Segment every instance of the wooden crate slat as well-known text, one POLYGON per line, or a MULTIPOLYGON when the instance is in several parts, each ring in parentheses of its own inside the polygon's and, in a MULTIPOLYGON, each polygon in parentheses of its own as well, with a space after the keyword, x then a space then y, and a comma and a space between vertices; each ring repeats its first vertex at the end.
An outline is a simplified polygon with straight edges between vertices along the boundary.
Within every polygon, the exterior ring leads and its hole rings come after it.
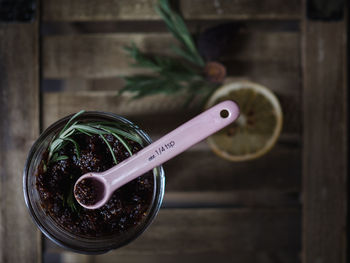
POLYGON ((143 1, 139 0, 101 0, 97 1, 91 0, 45 0, 43 3, 43 21, 96 21, 131 20, 149 20, 160 19, 154 10, 154 6, 157 1, 155 0, 147 0, 143 1))
MULTIPOLYGON (((93 91, 109 91, 113 92, 118 91, 125 86, 125 81, 120 77, 109 77, 107 78, 90 79, 82 78, 54 79, 44 79, 42 88, 43 92, 55 92, 59 91, 70 92, 93 91)), ((278 75, 273 78, 272 76, 265 76, 261 74, 262 69, 256 67, 257 75, 249 75, 238 77, 230 77, 229 75, 223 84, 227 84, 235 81, 248 80, 256 82, 267 87, 278 94, 282 95, 281 99, 286 96, 288 100, 283 103, 293 104, 298 103, 294 100, 300 101, 301 95, 301 83, 300 76, 295 79, 289 78, 284 78, 278 75), (293 101, 288 101, 294 97, 293 101)), ((260 66, 264 68, 264 65, 260 66)), ((241 69, 237 69, 238 72, 241 69)))
MULTIPOLYGON (((239 190, 227 191, 222 190, 218 191, 195 191, 185 192, 180 189, 177 191, 168 191, 168 184, 166 184, 166 192, 163 201, 162 208, 230 208, 242 207, 247 208, 282 208, 291 207, 300 208, 300 193, 295 189, 286 189, 283 187, 276 189, 267 189, 239 190)), ((166 173, 166 178, 169 178, 166 173)))
POLYGON ((185 116, 189 116, 194 113, 192 107, 188 111, 182 106, 183 97, 179 96, 174 96, 172 97, 163 95, 151 96, 138 100, 132 100, 126 96, 117 96, 116 91, 81 91, 77 92, 49 92, 43 93, 43 106, 45 113, 43 116, 43 123, 45 128, 53 122, 60 118, 78 111, 82 109, 114 112, 119 115, 125 116, 136 122, 134 117, 139 115, 145 118, 153 118, 146 116, 155 115, 163 115, 174 114, 177 110, 181 114, 185 114, 185 116))
MULTIPOLYGON (((171 54, 171 44, 175 42, 174 38, 168 34, 164 33, 157 34, 153 33, 147 34, 132 33, 130 34, 98 34, 51 36, 44 37, 43 42, 43 77, 56 79, 61 78, 72 78, 76 77, 87 78, 103 78, 134 74, 144 72, 142 69, 130 67, 132 61, 123 49, 124 46, 129 45, 133 42, 144 51, 152 53, 165 54, 171 54)), ((265 76, 265 78, 279 78, 300 79, 299 68, 300 62, 298 46, 299 40, 299 33, 295 32, 267 32, 251 31, 238 34, 230 52, 224 57, 224 62, 231 66, 227 69, 231 75, 238 76, 246 75, 253 76, 265 76)))
POLYGON ((181 9, 185 18, 188 19, 235 19, 239 20, 254 19, 272 19, 281 20, 300 19, 301 14, 300 10, 301 4, 300 0, 281 1, 277 0, 238 0, 234 1, 230 0, 205 1, 201 0, 181 0, 181 9))
POLYGON ((22 176, 25 160, 32 144, 39 134, 39 83, 38 26, 36 22, 29 24, 0 24, 0 109, 1 113, 0 128, 0 222, 0 262, 40 262, 41 258, 41 239, 38 230, 31 220, 23 199, 22 176))
POLYGON ((303 99, 303 110, 304 114, 303 127, 304 138, 303 157, 303 262, 336 262, 343 263, 348 262, 347 257, 347 179, 348 173, 347 166, 348 162, 347 157, 348 134, 347 123, 348 119, 347 110, 348 99, 347 94, 347 62, 346 58, 347 40, 346 20, 337 22, 330 22, 310 21, 305 18, 303 25, 304 36, 303 41, 303 72, 304 76, 303 99))
MULTIPOLYGON (((84 258, 92 262, 175 262, 180 260, 186 262, 209 262, 209 259, 222 259, 222 262, 275 262, 290 263, 298 261, 300 246, 300 227, 301 215, 299 209, 285 209, 269 210, 233 209, 162 209, 152 225, 136 240, 125 247, 101 256, 86 257, 76 254, 64 254, 64 258, 70 258, 70 262, 84 262, 84 258)), ((47 240, 48 251, 52 253, 62 250, 47 240)))
MULTIPOLYGON (((183 104, 186 98, 181 95, 173 96, 157 95, 151 96, 136 100, 132 100, 125 96, 117 96, 116 91, 81 91, 77 92, 47 92, 43 93, 43 105, 45 112, 43 118, 44 128, 58 119, 67 115, 77 112, 82 109, 112 112, 129 118, 140 125, 146 130, 152 130, 154 135, 158 135, 165 134, 170 129, 175 128, 198 113, 200 109, 192 108, 184 109, 183 104), (153 127, 154 120, 158 120, 159 126, 153 127)), ((283 134, 289 135, 295 137, 300 137, 300 112, 299 108, 301 105, 297 95, 276 92, 277 96, 279 97, 284 114, 284 121, 283 134)))
POLYGON ((197 151, 192 150, 186 152, 174 159, 167 162, 164 166, 166 170, 167 182, 167 191, 222 191, 254 189, 255 190, 285 191, 287 192, 292 191, 296 192, 300 190, 301 171, 301 154, 299 149, 295 149, 282 145, 278 144, 268 155, 256 160, 250 161, 250 166, 246 163, 234 163, 221 159, 208 149, 197 151), (291 168, 286 171, 286 166, 291 168))
POLYGON ((170 46, 174 41, 169 34, 100 34, 82 35, 60 36, 49 36, 44 38, 43 45, 43 65, 44 63, 43 74, 44 78, 58 78, 81 77, 90 78, 118 76, 128 74, 142 73, 146 70, 130 67, 133 60, 129 58, 124 50, 124 46, 130 46, 133 42, 142 49, 151 52, 158 52, 168 54, 170 50, 170 46))
MULTIPOLYGON (((98 1, 88 0, 47 0, 43 2, 43 21, 79 21, 83 22, 90 21, 107 21, 130 20, 158 20, 160 19, 154 10, 154 6, 157 0, 102 0, 98 1)), ((300 19, 300 0, 290 0, 286 2, 275 0, 240 0, 236 1, 226 0, 209 1, 197 0, 181 0, 180 6, 184 16, 187 19, 231 19, 235 20, 250 19, 270 19, 281 20, 300 19)))
POLYGON ((125 263, 143 262, 144 263, 177 263, 181 261, 183 263, 190 263, 199 262, 203 263, 214 262, 224 262, 239 263, 243 262, 248 263, 264 262, 269 263, 275 263, 274 258, 278 258, 278 263, 291 263, 298 262, 298 258, 295 251, 288 250, 290 251, 284 251, 272 253, 266 252, 256 253, 234 252, 236 253, 218 254, 204 253, 192 255, 184 255, 180 253, 175 255, 174 254, 164 255, 153 255, 149 254, 145 255, 122 255, 114 256, 114 253, 98 257, 92 261, 91 257, 84 255, 78 255, 73 253, 65 252, 61 254, 61 257, 64 262, 75 263, 115 263, 115 258, 119 261, 125 263))

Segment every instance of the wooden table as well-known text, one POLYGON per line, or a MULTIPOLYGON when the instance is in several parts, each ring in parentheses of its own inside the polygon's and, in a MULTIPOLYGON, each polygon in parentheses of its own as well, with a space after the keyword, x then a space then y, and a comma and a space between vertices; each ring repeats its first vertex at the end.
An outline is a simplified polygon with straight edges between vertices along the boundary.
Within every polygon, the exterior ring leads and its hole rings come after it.
POLYGON ((80 255, 61 249, 42 236, 30 219, 24 203, 22 189, 22 171, 29 148, 42 130, 57 119, 83 109, 113 112, 127 117, 142 126, 155 139, 198 113, 196 108, 182 109, 181 97, 156 96, 128 103, 125 98, 114 96, 124 83, 116 76, 140 72, 129 67, 130 61, 121 48, 133 41, 145 51, 169 54, 169 44, 174 41, 153 10, 154 0, 93 1, 89 0, 41 0, 33 21, 6 23, 0 21, 0 89, 1 93, 0 186, 0 262, 226 262, 264 262, 345 263, 347 247, 346 227, 347 201, 347 93, 346 60, 347 30, 346 19, 340 16, 330 20, 320 15, 323 21, 309 18, 318 11, 312 4, 317 1, 309 1, 310 9, 306 12, 306 3, 298 0, 281 1, 275 0, 249 0, 228 1, 181 0, 175 3, 183 13, 191 30, 202 29, 225 22, 238 22, 240 29, 230 53, 224 58, 230 76, 253 80, 265 85, 276 93, 281 102, 284 113, 284 128, 278 143, 271 152, 259 159, 250 162, 232 163, 215 156, 204 142, 166 164, 166 191, 163 206, 154 223, 139 239, 124 248, 99 256, 80 255))

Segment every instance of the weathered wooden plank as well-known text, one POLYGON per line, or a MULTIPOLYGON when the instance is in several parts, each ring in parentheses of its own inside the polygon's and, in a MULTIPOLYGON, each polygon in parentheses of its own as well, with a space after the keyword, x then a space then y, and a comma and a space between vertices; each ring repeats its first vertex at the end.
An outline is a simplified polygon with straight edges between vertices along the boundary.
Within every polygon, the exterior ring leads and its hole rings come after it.
POLYGON ((189 115, 193 114, 194 109, 191 108, 187 111, 182 105, 183 98, 180 96, 175 96, 171 97, 163 95, 152 96, 138 100, 133 100, 129 99, 125 96, 116 96, 116 91, 81 91, 79 92, 53 92, 43 93, 43 107, 44 111, 43 120, 44 127, 46 127, 56 120, 83 108, 89 110, 107 111, 116 113, 116 114, 129 117, 133 122, 135 116, 142 116, 142 118, 153 118, 148 116, 156 114, 161 115, 173 114, 179 111, 179 114, 184 114, 189 115))
MULTIPOLYGON (((131 100, 124 96, 117 96, 115 91, 81 91, 77 92, 48 92, 43 94, 43 100, 45 112, 43 117, 45 127, 59 118, 63 117, 83 109, 113 112, 119 115, 125 116, 138 123, 147 130, 152 130, 154 134, 164 134, 171 129, 176 127, 192 117, 197 113, 199 113, 199 109, 193 107, 188 109, 183 107, 185 98, 179 95, 175 96, 156 95, 136 100, 131 100), (159 125, 154 126, 154 120, 158 120, 159 125)), ((300 102, 296 94, 286 94, 276 92, 280 100, 284 114, 284 122, 283 133, 296 136, 300 135, 300 102)))
POLYGON ((347 122, 348 118, 347 111, 347 96, 346 45, 347 37, 346 20, 337 22, 330 22, 310 21, 305 18, 303 22, 303 71, 304 75, 303 100, 303 110, 304 114, 303 127, 304 138, 303 157, 303 262, 348 262, 347 245, 347 178, 348 174, 347 165, 347 155, 348 135, 347 122))
POLYGON ((175 41, 167 34, 149 34, 145 35, 141 34, 95 34, 93 35, 49 36, 44 38, 43 45, 43 76, 46 78, 57 78, 80 77, 92 78, 101 77, 108 77, 143 72, 145 70, 129 67, 133 61, 129 58, 123 47, 134 43, 141 48, 150 52, 156 52, 160 50, 164 53, 169 53, 169 46, 175 41))
MULTIPOLYGON (((284 123, 283 128, 284 132, 301 134, 301 85, 299 79, 282 78, 278 76, 269 78, 263 75, 259 75, 257 76, 250 76, 246 78, 235 78, 231 77, 227 78, 224 84, 230 83, 235 81, 248 80, 252 80, 267 87, 276 93, 281 103, 284 114, 284 123)), ((120 78, 90 79, 75 78, 59 80, 47 79, 42 82, 42 90, 45 92, 72 92, 76 93, 73 97, 77 96, 78 93, 84 91, 100 91, 97 96, 102 96, 103 92, 108 91, 110 96, 115 97, 117 91, 124 87, 124 81, 120 78)), ((173 112, 182 112, 174 116, 175 120, 180 117, 182 121, 187 114, 188 116, 188 111, 184 111, 181 102, 182 97, 172 96, 167 97, 161 96, 156 96, 150 99, 152 102, 153 107, 157 105, 162 108, 161 111, 150 113, 152 116, 142 116, 142 118, 154 118, 153 113, 159 116, 165 110, 169 115, 171 111, 173 112), (168 111, 168 103, 174 105, 174 101, 179 108, 168 111)), ((137 106, 145 105, 147 109, 149 99, 134 101, 141 105, 137 106)), ((129 108, 129 106, 134 107, 134 104, 123 104, 123 110, 129 108)), ((163 120, 171 124, 172 119, 167 118, 163 120)), ((86 103, 84 99, 84 104, 80 105, 80 107, 86 108, 86 103)), ((111 105, 112 108, 122 102, 118 100, 118 104, 111 105)), ((81 93, 81 95, 85 96, 89 93, 81 93)), ((130 109, 127 114, 133 114, 130 109)), ((53 98, 58 95, 52 94, 53 98)))
MULTIPOLYGON (((72 262, 179 262, 211 262, 215 260, 221 262, 276 262, 287 263, 298 262, 298 255, 300 248, 300 237, 301 233, 300 226, 300 211, 295 209, 262 210, 240 209, 162 209, 150 228, 136 240, 127 246, 104 255, 94 256, 82 256, 65 252, 62 257, 72 262)), ((54 252, 61 250, 47 240, 48 251, 54 252)))
MULTIPOLYGON (((43 2, 43 21, 107 21, 130 20, 158 20, 159 17, 154 10, 154 6, 157 0, 102 0, 98 1, 88 0, 47 0, 43 2)), ((203 1, 204 0, 182 0, 180 3, 180 8, 183 14, 186 19, 231 19, 235 20, 250 19, 270 19, 281 20, 300 19, 300 0, 290 0, 286 2, 282 2, 277 0, 239 0, 233 2, 229 0, 203 1)))
POLYGON ((43 14, 43 21, 100 21, 123 20, 150 20, 159 19, 159 17, 154 10, 154 6, 157 0, 101 0, 97 1, 91 0, 47 0, 43 2, 42 12, 43 14))
MULTIPOLYGON (((43 79, 42 90, 45 92, 56 92, 60 91, 69 92, 94 91, 105 91, 116 92, 123 88, 125 84, 124 80, 119 77, 115 77, 111 78, 106 78, 92 79, 80 78, 58 79, 43 79)), ((284 94, 279 98, 284 100, 283 96, 289 99, 284 103, 296 104, 294 103, 300 104, 301 88, 300 77, 296 79, 283 78, 278 75, 275 78, 258 74, 259 75, 251 75, 243 77, 228 77, 224 83, 230 83, 234 81, 247 80, 256 82, 267 87, 278 94, 284 94), (294 101, 289 101, 293 97, 294 97, 294 101), (299 102, 295 102, 296 99, 299 102)))
MULTIPOLYGON (((162 206, 164 208, 235 208, 240 207, 249 208, 273 208, 300 207, 300 201, 299 192, 294 189, 287 190, 283 187, 276 189, 268 189, 264 190, 258 189, 251 190, 215 191, 185 192, 180 189, 177 191, 166 190, 162 206)), ((166 175, 168 179, 167 173, 166 175)))
POLYGON ((300 9, 301 5, 301 0, 295 0, 284 1, 274 0, 238 0, 234 1, 228 0, 213 0, 209 1, 197 0, 181 0, 180 4, 183 14, 186 19, 234 19, 238 20, 259 19, 270 19, 283 20, 300 19, 301 15, 300 9))
POLYGON ((38 23, 28 24, 0 24, 0 110, 1 114, 0 127, 0 223, 0 262, 41 262, 39 232, 32 222, 24 203, 22 187, 22 173, 25 160, 30 147, 39 134, 39 96, 38 37, 38 23))
POLYGON ((278 258, 277 262, 284 263, 290 263, 299 262, 295 251, 288 251, 277 252, 267 255, 263 252, 259 253, 247 253, 236 251, 230 255, 224 254, 219 254, 215 255, 211 253, 202 253, 198 255, 184 255, 181 253, 174 255, 173 254, 167 255, 149 255, 151 254, 143 255, 128 255, 126 256, 122 255, 114 256, 114 252, 109 254, 97 257, 92 257, 85 255, 80 255, 68 252, 62 253, 61 257, 63 262, 72 263, 110 263, 115 262, 115 258, 124 263, 132 263, 141 261, 145 263, 177 263, 181 261, 183 263, 199 263, 224 262, 241 263, 239 262, 252 263, 261 262, 272 263, 276 262, 274 258, 278 258))
POLYGON ((282 145, 276 145, 274 149, 267 155, 256 160, 246 163, 231 163, 216 156, 209 150, 207 145, 203 143, 203 150, 194 150, 188 151, 169 161, 163 166, 166 171, 167 181, 167 191, 211 191, 252 190, 279 191, 279 190, 296 192, 300 190, 301 170, 301 154, 299 149, 282 145))
MULTIPOLYGON (((193 148, 165 164, 167 172, 167 191, 203 191, 255 189, 280 189, 296 191, 300 190, 300 181, 301 159, 299 143, 300 137, 296 128, 285 131, 281 138, 281 142, 267 156, 248 163, 232 163, 215 156, 204 141, 193 148)), ((55 93, 44 93, 43 99, 44 123, 45 127, 60 118, 78 111, 83 108, 87 110, 96 110, 112 112, 125 116, 139 125, 144 129, 151 132, 151 138, 156 139, 170 131, 194 116, 198 110, 192 109, 186 109, 181 106, 181 97, 154 96, 140 100, 127 102, 124 97, 115 97, 113 92, 59 92, 55 93)), ((294 108, 285 110, 295 114, 294 108)))
MULTIPOLYGON (((157 34, 153 33, 147 34, 131 33, 133 34, 99 34, 48 36, 44 37, 43 42, 43 74, 44 78, 102 78, 133 74, 143 72, 144 70, 130 67, 132 61, 123 49, 124 46, 129 45, 133 42, 143 50, 150 53, 167 54, 171 54, 171 44, 175 41, 173 37, 165 33, 157 34)), ((238 76, 263 76, 266 78, 276 78, 293 80, 296 86, 300 78, 299 33, 297 32, 267 32, 251 31, 249 32, 242 32, 237 35, 231 49, 224 58, 224 63, 229 66, 228 70, 231 75, 238 76)))
MULTIPOLYGON (((93 22, 50 22, 42 23, 41 32, 43 36, 52 35, 86 34, 130 33, 167 33, 169 32, 163 20, 147 20, 147 22, 140 20, 133 20, 131 21, 109 21, 99 22, 101 21, 93 22)), ((190 32, 195 36, 199 33, 198 30, 202 32, 206 29, 212 28, 220 25, 231 24, 236 28, 237 26, 246 29, 244 30, 267 31, 284 31, 295 32, 299 31, 299 20, 281 20, 277 21, 271 20, 247 20, 243 21, 221 20, 186 20, 186 25, 190 32)))

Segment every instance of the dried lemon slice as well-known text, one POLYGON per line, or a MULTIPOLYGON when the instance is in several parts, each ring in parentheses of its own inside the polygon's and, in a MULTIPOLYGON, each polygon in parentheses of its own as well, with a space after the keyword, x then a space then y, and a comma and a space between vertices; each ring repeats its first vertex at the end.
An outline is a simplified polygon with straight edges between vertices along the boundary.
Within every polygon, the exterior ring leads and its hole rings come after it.
POLYGON ((208 143, 215 153, 224 158, 233 161, 243 161, 257 158, 268 152, 274 145, 278 138, 282 128, 283 116, 280 104, 276 96, 270 90, 263 86, 249 81, 238 81, 223 86, 216 91, 210 98, 206 106, 208 108, 222 101, 229 100, 235 101, 240 106, 240 116, 234 123, 221 130, 207 139, 208 143))

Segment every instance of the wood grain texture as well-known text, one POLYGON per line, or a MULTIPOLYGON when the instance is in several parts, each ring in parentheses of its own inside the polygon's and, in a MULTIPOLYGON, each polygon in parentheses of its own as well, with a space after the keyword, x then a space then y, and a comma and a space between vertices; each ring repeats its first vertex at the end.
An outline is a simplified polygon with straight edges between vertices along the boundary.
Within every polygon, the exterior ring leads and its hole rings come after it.
MULTIPOLYGON (((101 0, 97 1, 89 0, 47 0, 43 2, 43 21, 107 21, 130 20, 158 20, 159 17, 154 10, 154 6, 157 0, 101 0)), ((274 19, 278 20, 289 19, 300 19, 300 0, 290 0, 285 2, 277 0, 237 0, 233 2, 229 0, 182 0, 180 3, 181 11, 186 19, 234 19, 238 20, 247 19, 274 19)))
MULTIPOLYGON (((55 79, 80 77, 85 78, 103 78, 134 74, 144 72, 144 70, 130 67, 132 61, 123 49, 124 46, 129 45, 134 42, 141 50, 149 53, 166 54, 171 54, 171 44, 175 42, 174 38, 170 35, 165 33, 152 33, 148 34, 132 33, 130 34, 97 34, 49 36, 43 38, 43 74, 44 78, 51 78, 55 79)), ((279 79, 288 78, 295 85, 299 85, 297 80, 300 80, 299 68, 300 64, 299 47, 299 34, 296 32, 267 32, 251 31, 238 34, 229 52, 225 55, 223 62, 228 65, 229 74, 235 76, 266 76, 263 78, 275 78, 279 79)))
POLYGON ((180 189, 177 191, 170 191, 166 190, 162 205, 162 208, 244 208, 284 208, 289 207, 300 208, 300 195, 299 191, 291 189, 282 188, 276 189, 258 189, 256 188, 252 190, 210 191, 195 191, 185 192, 180 189))
POLYGON ((167 180, 167 191, 232 191, 249 190, 278 192, 281 191, 294 191, 296 192, 300 190, 300 180, 301 160, 300 149, 277 144, 270 153, 259 159, 250 161, 249 164, 245 163, 234 163, 223 160, 215 155, 204 142, 203 144, 206 148, 199 150, 192 149, 167 162, 164 166, 166 170, 167 180), (291 167, 288 170, 284 167, 291 167))
POLYGON ((91 0, 45 0, 43 3, 43 21, 99 21, 122 20, 147 20, 160 19, 153 8, 157 0, 102 0, 97 1, 91 0))
POLYGON ((39 85, 38 80, 39 74, 38 61, 38 27, 36 22, 31 24, 0 24, 0 110, 1 114, 0 127, 0 239, 0 262, 40 262, 41 258, 40 251, 40 239, 39 232, 31 220, 23 199, 22 182, 22 173, 27 154, 31 145, 39 134, 39 85))
POLYGON ((348 133, 347 124, 347 116, 346 43, 346 22, 328 22, 310 21, 305 19, 303 23, 303 68, 304 76, 303 99, 303 110, 304 114, 303 129, 304 136, 303 157, 303 263, 318 262, 336 262, 343 263, 348 262, 346 253, 347 197, 347 142, 348 133))
MULTIPOLYGON (((162 209, 154 222, 145 233, 136 240, 125 247, 101 256, 82 256, 70 253, 63 254, 63 258, 73 262, 170 262, 210 262, 214 260, 218 262, 257 262, 272 263, 276 262, 287 263, 298 262, 300 246, 300 211, 296 209, 267 210, 233 209, 162 209)), ((60 251, 60 249, 47 240, 48 251, 60 251)))
MULTIPOLYGON (((154 135, 159 135, 164 134, 171 129, 175 128, 187 120, 199 113, 199 109, 194 107, 187 109, 182 106, 185 99, 183 95, 171 96, 159 95, 151 96, 136 100, 132 100, 125 96, 117 96, 115 91, 78 91, 76 92, 45 92, 43 95, 43 100, 45 111, 43 118, 45 127, 60 118, 73 113, 77 112, 82 109, 113 112, 119 115, 125 116, 142 126, 146 130, 152 130, 154 135), (154 120, 158 120, 159 125, 153 126, 154 120)), ((279 98, 284 115, 283 133, 289 137, 300 138, 301 135, 300 130, 301 116, 300 111, 301 103, 299 99, 298 88, 297 86, 294 91, 284 90, 275 92, 279 98)), ((281 89, 281 86, 271 86, 277 89, 281 89)))
POLYGON ((175 41, 167 34, 97 34, 89 35, 55 36, 45 37, 43 41, 43 76, 46 78, 64 78, 75 77, 96 78, 116 76, 146 72, 141 69, 129 67, 133 61, 129 58, 124 50, 125 46, 135 43, 141 49, 150 52, 157 52, 161 54, 168 54, 170 50, 170 45, 175 41))
MULTIPOLYGON (((125 99, 121 100, 116 97, 117 91, 124 87, 124 81, 120 78, 87 79, 77 78, 59 80, 51 79, 44 79, 42 87, 45 96, 51 103, 64 103, 68 113, 72 112, 80 107, 94 109, 94 96, 101 104, 96 105, 95 110, 99 107, 121 114, 134 115, 140 114, 143 120, 148 120, 139 123, 146 123, 146 129, 149 130, 147 124, 152 118, 157 118, 162 117, 164 111, 167 117, 171 115, 172 119, 166 118, 162 118, 162 130, 164 131, 165 124, 169 125, 179 123, 187 117, 191 117, 196 112, 192 109, 187 113, 182 106, 182 101, 185 99, 180 96, 155 96, 127 103, 125 99), (143 109, 150 114, 142 114, 143 109), (133 113, 132 107, 138 109, 133 113), (74 103, 68 104, 74 99, 74 103), (82 102, 77 104, 76 101, 82 102)), ((242 78, 228 78, 225 83, 230 83, 235 81, 246 80, 253 81, 263 85, 272 90, 277 96, 280 101, 284 116, 283 133, 294 134, 301 137, 301 89, 300 76, 293 78, 284 78, 277 75, 277 77, 261 75, 242 78)), ((49 112, 57 112, 57 109, 49 109, 49 112)), ((151 128, 159 130, 157 126, 151 128)), ((139 118, 134 120, 139 122, 139 118)))
POLYGON ((234 0, 236 1, 228 0, 212 0, 208 1, 198 0, 181 0, 180 4, 183 14, 186 19, 235 19, 239 20, 250 19, 274 19, 278 20, 289 19, 300 19, 301 15, 300 9, 301 5, 301 0, 295 0, 284 1, 274 0, 234 0))

